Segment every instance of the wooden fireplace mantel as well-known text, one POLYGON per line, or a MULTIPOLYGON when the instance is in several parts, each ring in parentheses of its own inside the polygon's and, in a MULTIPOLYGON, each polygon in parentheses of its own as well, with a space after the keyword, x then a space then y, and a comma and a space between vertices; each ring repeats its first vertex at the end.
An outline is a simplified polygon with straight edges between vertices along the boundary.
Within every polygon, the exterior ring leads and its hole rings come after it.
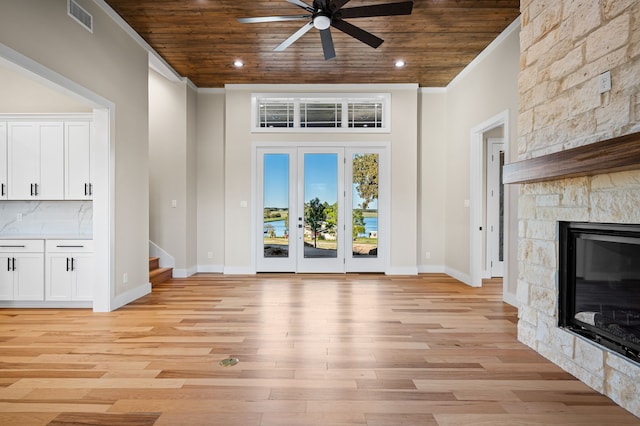
POLYGON ((503 168, 503 184, 519 184, 539 182, 572 177, 588 176, 597 174, 640 169, 640 132, 622 136, 526 160, 505 164, 503 168))

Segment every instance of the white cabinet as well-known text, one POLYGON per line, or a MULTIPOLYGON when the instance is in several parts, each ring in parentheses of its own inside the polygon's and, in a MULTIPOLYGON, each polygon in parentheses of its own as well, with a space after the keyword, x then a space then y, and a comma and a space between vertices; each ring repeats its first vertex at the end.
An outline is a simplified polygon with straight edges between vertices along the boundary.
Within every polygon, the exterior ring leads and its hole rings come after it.
POLYGON ((91 301, 93 296, 93 240, 46 240, 45 277, 46 301, 91 301))
POLYGON ((64 200, 64 128, 62 122, 8 122, 8 198, 16 200, 64 200))
POLYGON ((0 122, 0 200, 7 199, 7 193, 8 189, 7 184, 7 126, 5 122, 0 122))
POLYGON ((84 122, 65 122, 65 199, 80 200, 85 200, 92 199, 93 191, 93 186, 91 176, 91 129, 90 122, 86 121, 84 122))
POLYGON ((0 240, 0 300, 31 301, 44 301, 44 240, 0 240))

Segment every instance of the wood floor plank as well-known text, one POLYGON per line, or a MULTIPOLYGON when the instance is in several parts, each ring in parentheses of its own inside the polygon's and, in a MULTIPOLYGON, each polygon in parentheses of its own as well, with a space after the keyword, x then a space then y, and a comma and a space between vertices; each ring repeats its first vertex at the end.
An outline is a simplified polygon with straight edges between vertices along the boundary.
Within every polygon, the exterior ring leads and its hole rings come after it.
POLYGON ((640 420, 517 341, 517 310, 502 302, 502 282, 494 280, 479 288, 468 287, 447 276, 438 274, 414 276, 286 274, 237 276, 201 274, 185 279, 176 279, 154 286, 152 293, 112 313, 95 313, 85 309, 0 309, 0 425, 51 425, 76 424, 141 426, 154 425, 228 425, 255 426, 278 425, 427 425, 600 425, 605 424, 640 425, 640 420), (238 365, 224 367, 219 361, 230 357, 239 359, 238 365))

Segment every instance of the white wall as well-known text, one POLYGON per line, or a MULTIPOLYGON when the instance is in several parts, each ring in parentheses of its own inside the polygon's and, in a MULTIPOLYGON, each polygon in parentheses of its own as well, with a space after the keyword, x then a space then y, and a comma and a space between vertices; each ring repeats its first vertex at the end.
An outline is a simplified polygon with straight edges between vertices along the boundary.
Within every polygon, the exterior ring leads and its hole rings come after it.
POLYGON ((420 272, 426 273, 433 272, 445 272, 445 244, 446 238, 444 225, 446 221, 445 208, 446 191, 445 182, 446 173, 447 131, 446 106, 447 94, 443 88, 433 90, 423 90, 420 96, 421 102, 421 109, 419 157, 419 207, 418 225, 420 237, 417 256, 420 272), (427 251, 431 257, 427 259, 427 251))
MULTIPOLYGON (((507 162, 517 160, 518 77, 519 71, 519 28, 516 22, 445 89, 421 89, 420 156, 420 241, 418 255, 420 270, 424 272, 446 272, 455 277, 469 283, 471 279, 470 262, 470 207, 465 207, 465 200, 470 200, 470 148, 471 132, 473 128, 507 110, 509 118, 509 132, 507 136, 510 157, 507 162), (432 259, 426 259, 426 252, 430 253, 432 259)), ((506 225, 509 230, 509 259, 507 283, 509 292, 515 295, 517 280, 517 264, 516 253, 518 229, 517 224, 517 188, 507 187, 510 200, 510 216, 506 225)))
POLYGON ((150 239, 175 259, 174 277, 186 277, 196 272, 196 188, 196 140, 195 121, 196 111, 194 90, 188 87, 187 82, 171 82, 154 71, 149 70, 149 180, 150 188, 149 203, 150 239), (175 207, 171 204, 175 200, 175 207))
POLYGON ((391 246, 390 273, 417 273, 416 261, 417 241, 417 134, 418 112, 417 85, 351 85, 347 86, 333 85, 282 85, 264 86, 228 85, 225 91, 224 184, 224 259, 225 273, 253 273, 251 246, 253 238, 251 233, 252 225, 251 207, 252 197, 251 169, 252 165, 252 142, 317 142, 321 144, 327 141, 353 142, 357 141, 372 142, 391 142, 391 246), (339 93, 368 92, 390 92, 392 107, 391 133, 378 134, 262 133, 251 133, 251 94, 255 92, 339 93), (247 201, 247 207, 240 207, 243 201, 247 201))
POLYGON ((198 272, 223 272, 225 259, 224 246, 225 225, 224 214, 225 210, 224 203, 224 134, 225 112, 225 97, 224 90, 200 90, 197 97, 197 254, 198 272))
POLYGON ((0 66, 0 113, 12 114, 17 113, 90 113, 93 111, 92 107, 86 103, 71 98, 61 93, 32 80, 13 70, 0 66))
MULTIPOLYGON (((94 31, 92 35, 67 16, 65 0, 3 0, 0 16, 0 37, 1 43, 94 93, 107 99, 115 105, 114 120, 111 124, 110 142, 114 163, 111 167, 113 174, 113 238, 115 282, 110 297, 123 301, 127 299, 127 295, 140 294, 148 287, 148 95, 148 54, 92 1, 84 0, 78 2, 94 16, 94 31), (122 282, 126 272, 129 282, 122 282)), ((95 188, 97 193, 104 192, 109 188, 95 188)))

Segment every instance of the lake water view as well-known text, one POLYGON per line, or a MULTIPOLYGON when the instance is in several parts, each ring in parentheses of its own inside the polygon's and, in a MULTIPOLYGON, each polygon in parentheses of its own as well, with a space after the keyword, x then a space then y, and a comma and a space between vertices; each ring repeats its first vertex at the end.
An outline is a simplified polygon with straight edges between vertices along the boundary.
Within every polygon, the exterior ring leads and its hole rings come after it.
MULTIPOLYGON (((273 227, 276 237, 284 237, 285 233, 286 225, 285 227, 286 221, 284 220, 280 220, 264 223, 264 234, 268 235, 270 227, 269 226, 273 227)), ((378 231, 378 217, 364 217, 365 230, 365 234, 360 234, 357 236, 368 236, 371 231, 378 231)))

